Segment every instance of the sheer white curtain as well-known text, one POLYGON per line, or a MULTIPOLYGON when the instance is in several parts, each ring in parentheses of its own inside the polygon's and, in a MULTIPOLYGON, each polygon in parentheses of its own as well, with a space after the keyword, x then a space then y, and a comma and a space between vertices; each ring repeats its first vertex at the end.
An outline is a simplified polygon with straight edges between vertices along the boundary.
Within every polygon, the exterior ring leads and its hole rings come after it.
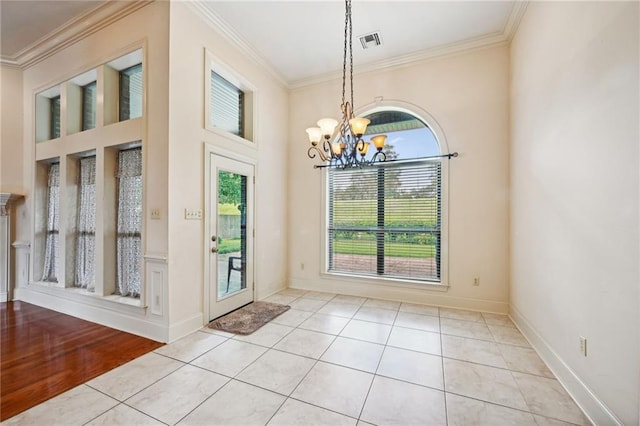
POLYGON ((59 220, 59 184, 60 170, 59 163, 55 163, 50 165, 48 173, 47 198, 46 234, 45 247, 45 252, 42 281, 57 282, 58 258, 59 220))
POLYGON ((136 297, 140 295, 141 284, 140 265, 142 256, 141 239, 142 217, 142 153, 141 148, 119 151, 118 162, 118 210, 117 233, 117 294, 136 297))
POLYGON ((95 259, 96 199, 95 179, 96 163, 96 157, 88 157, 80 160, 79 165, 79 183, 78 206, 77 231, 75 269, 75 286, 88 289, 92 292, 95 288, 95 259))

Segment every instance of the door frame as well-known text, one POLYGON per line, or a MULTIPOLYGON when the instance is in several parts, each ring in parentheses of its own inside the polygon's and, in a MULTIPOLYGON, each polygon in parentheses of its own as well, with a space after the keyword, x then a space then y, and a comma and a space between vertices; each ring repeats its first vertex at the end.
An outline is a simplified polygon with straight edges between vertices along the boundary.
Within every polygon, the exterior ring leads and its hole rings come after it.
MULTIPOLYGON (((204 207, 203 211, 204 215, 203 240, 203 264, 204 268, 203 275, 203 325, 209 324, 212 312, 212 307, 210 302, 211 282, 211 277, 210 254, 211 244, 209 240, 214 231, 215 225, 211 220, 211 187, 212 155, 225 157, 231 160, 244 163, 252 166, 254 178, 257 172, 257 160, 237 153, 205 142, 204 147, 204 207)), ((252 284, 252 298, 255 302, 256 289, 255 270, 255 218, 256 214, 255 195, 255 182, 250 182, 253 186, 253 197, 251 201, 253 204, 253 228, 247 231, 253 233, 252 242, 253 264, 251 276, 247 276, 246 280, 251 280, 252 284)))

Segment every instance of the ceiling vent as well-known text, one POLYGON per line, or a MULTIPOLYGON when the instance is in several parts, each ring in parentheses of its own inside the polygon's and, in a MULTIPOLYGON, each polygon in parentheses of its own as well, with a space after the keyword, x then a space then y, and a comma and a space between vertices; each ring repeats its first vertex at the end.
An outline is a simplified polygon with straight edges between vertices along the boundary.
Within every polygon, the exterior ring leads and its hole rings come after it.
POLYGON ((374 47, 379 46, 382 44, 381 39, 379 32, 374 32, 372 33, 366 34, 358 37, 362 45, 363 49, 368 49, 374 47))

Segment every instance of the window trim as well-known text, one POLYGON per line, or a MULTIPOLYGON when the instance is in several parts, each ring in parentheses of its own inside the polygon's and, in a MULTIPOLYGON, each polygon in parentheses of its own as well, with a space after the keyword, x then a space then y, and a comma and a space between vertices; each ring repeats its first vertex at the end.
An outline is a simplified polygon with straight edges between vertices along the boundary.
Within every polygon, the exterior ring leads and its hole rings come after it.
MULTIPOLYGON (((404 278, 329 271, 329 244, 328 232, 329 214, 328 204, 329 196, 328 169, 322 169, 322 205, 324 212, 320 229, 320 265, 323 265, 319 275, 325 279, 335 279, 339 277, 348 281, 359 282, 365 282, 371 284, 396 287, 446 291, 449 287, 449 161, 444 159, 441 163, 441 246, 440 281, 423 281, 404 278)), ((434 117, 416 105, 396 100, 389 101, 377 100, 376 102, 364 106, 355 111, 354 115, 360 117, 382 111, 398 111, 413 115, 426 124, 433 133, 440 148, 440 153, 445 154, 450 151, 443 131, 434 117)))
POLYGON ((231 141, 256 150, 258 149, 258 113, 257 102, 259 94, 255 86, 248 81, 243 76, 213 54, 212 52, 205 48, 204 51, 205 60, 204 75, 204 91, 203 128, 208 131, 225 138, 231 141), (239 136, 211 125, 209 121, 210 113, 210 105, 209 98, 211 91, 211 71, 216 73, 239 89, 244 92, 244 104, 243 131, 244 137, 239 136))

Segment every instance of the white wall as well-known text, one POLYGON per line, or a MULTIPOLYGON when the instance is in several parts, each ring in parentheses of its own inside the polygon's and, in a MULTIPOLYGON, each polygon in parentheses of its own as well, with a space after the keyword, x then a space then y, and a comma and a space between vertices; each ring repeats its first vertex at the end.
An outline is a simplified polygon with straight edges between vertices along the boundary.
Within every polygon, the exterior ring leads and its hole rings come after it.
MULTIPOLYGON (((78 297, 62 289, 30 285, 17 293, 24 300, 94 321, 164 341, 174 340, 203 325, 204 235, 203 221, 184 220, 184 209, 204 209, 204 143, 232 151, 256 160, 256 298, 262 298, 286 286, 286 188, 287 171, 281 160, 287 128, 288 96, 286 89, 267 72, 230 44, 183 3, 155 2, 142 8, 26 69, 21 80, 20 74, 3 72, 2 83, 9 82, 17 98, 25 100, 23 109, 15 108, 16 128, 3 127, 2 140, 3 190, 5 170, 16 187, 32 191, 36 158, 69 154, 90 137, 114 140, 133 134, 143 134, 144 190, 144 240, 146 295, 147 308, 107 305, 103 301, 78 297), (39 143, 37 150, 34 141, 34 104, 35 94, 141 46, 145 46, 145 117, 76 134, 62 147, 56 147, 56 141, 39 143), (241 74, 254 87, 258 113, 253 147, 235 145, 219 134, 204 129, 204 51, 205 47, 228 66, 241 74), (6 135, 16 135, 16 145, 5 145, 6 135), (150 219, 151 209, 160 210, 160 219, 150 219), (159 307, 154 305, 156 296, 160 297, 159 307), (21 167, 5 167, 5 163, 21 167)), ((18 239, 33 242, 34 197, 28 195, 18 222, 18 239)), ((3 120, 10 99, 3 90, 3 120)))
MULTIPOLYGON (((1 101, 0 110, 0 192, 25 195, 27 191, 23 181, 23 163, 22 159, 23 151, 22 126, 23 116, 22 81, 22 70, 3 65, 0 68, 0 97, 1 101)), ((8 221, 9 243, 13 243, 16 238, 18 216, 24 214, 24 198, 20 198, 11 202, 10 207, 11 220, 3 216, 2 220, 8 221)), ((8 251, 10 261, 7 286, 9 286, 15 276, 15 251, 9 246, 8 251)), ((6 294, 8 289, 5 287, 0 289, 0 293, 6 294)), ((0 251, 7 249, 3 246, 0 251)), ((0 269, 5 266, 0 264, 0 269)))
POLYGON ((169 151, 169 230, 171 323, 177 323, 208 314, 203 312, 204 258, 204 241, 210 237, 205 234, 204 221, 184 220, 184 208, 206 210, 204 188, 204 144, 236 153, 256 161, 255 277, 256 298, 262 298, 286 286, 286 237, 287 233, 286 188, 287 167, 281 160, 286 143, 288 97, 285 88, 267 72, 236 47, 232 46, 218 31, 211 27, 184 2, 171 2, 170 102, 169 151), (205 48, 219 60, 253 86, 257 112, 254 134, 255 144, 244 144, 204 128, 205 76, 205 48))
MULTIPOLYGON (((98 154, 108 144, 129 142, 142 138, 144 157, 144 221, 143 246, 145 255, 165 256, 168 251, 167 221, 168 107, 168 68, 169 46, 168 41, 169 5, 165 2, 153 2, 57 52, 24 70, 21 96, 24 102, 20 148, 11 151, 7 159, 3 148, 3 162, 18 163, 24 167, 18 185, 28 190, 24 209, 18 216, 17 239, 31 242, 33 250, 33 230, 36 213, 33 194, 36 159, 66 155, 97 147, 98 154), (66 81, 84 72, 113 60, 145 45, 145 118, 119 122, 76 134, 64 139, 35 144, 34 104, 37 93, 66 81), (161 209, 161 220, 149 220, 150 207, 161 209)), ((155 314, 149 309, 110 303, 90 296, 79 297, 63 289, 36 285, 31 285, 16 293, 21 299, 96 322, 148 336, 163 341, 168 339, 168 315, 166 311, 155 314)), ((167 284, 166 276, 160 280, 161 304, 168 303, 164 294, 167 284)), ((145 261, 145 267, 148 273, 154 266, 145 261)), ((97 211, 97 220, 107 213, 97 211)), ((31 274, 31 282, 39 280, 31 274)), ((3 91, 3 115, 5 97, 3 91)), ((160 269, 166 269, 166 265, 160 265, 160 269)), ((98 100, 99 111, 102 100, 98 100)))
POLYGON ((554 371, 597 424, 611 424, 615 420, 597 403, 599 398, 624 425, 638 424, 640 377, 638 266, 639 138, 639 23, 637 2, 532 2, 529 6, 511 48, 512 75, 511 110, 512 123, 511 236, 512 257, 511 293, 512 313, 554 371), (583 357, 579 350, 579 335, 588 338, 588 357, 583 357))
POLYGON ((450 151, 458 151, 460 156, 450 161, 449 188, 449 289, 445 292, 402 286, 379 285, 375 280, 349 280, 321 274, 322 220, 324 213, 322 172, 313 168, 314 162, 307 158, 308 140, 304 128, 314 125, 318 119, 327 116, 339 117, 340 81, 321 83, 292 91, 290 99, 289 192, 289 265, 290 286, 294 287, 461 307, 504 312, 508 311, 509 240, 508 91, 509 54, 506 45, 412 64, 406 67, 354 76, 356 110, 382 96, 386 100, 397 100, 414 105, 433 116, 445 134, 450 151), (473 279, 480 276, 480 287, 472 287, 473 279))
POLYGON ((0 192, 24 193, 25 189, 23 185, 22 175, 23 171, 22 150, 22 123, 23 117, 22 102, 22 73, 20 69, 2 65, 0 69, 0 91, 1 97, 0 138, 0 192))

